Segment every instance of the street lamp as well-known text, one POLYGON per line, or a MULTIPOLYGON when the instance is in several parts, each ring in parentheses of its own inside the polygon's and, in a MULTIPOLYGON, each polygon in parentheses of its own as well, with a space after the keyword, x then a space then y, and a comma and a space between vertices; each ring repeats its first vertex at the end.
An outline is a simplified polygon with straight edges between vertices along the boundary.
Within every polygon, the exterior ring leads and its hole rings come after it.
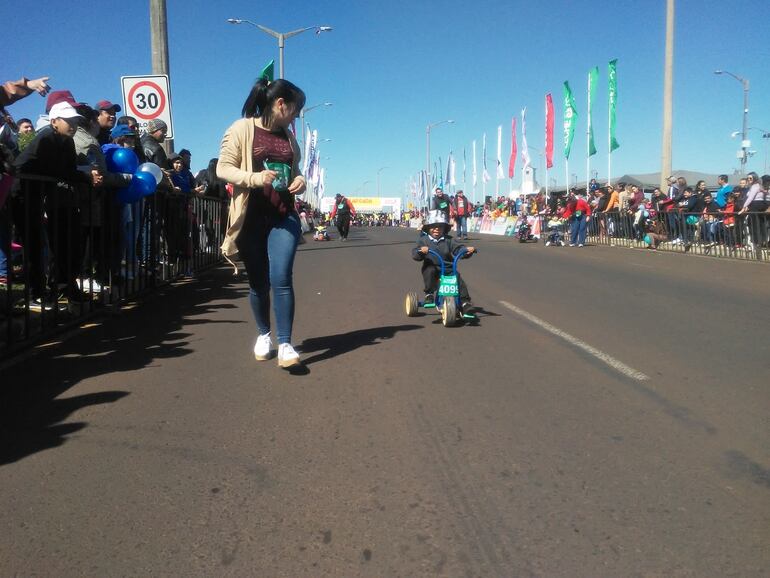
POLYGON ((377 195, 379 198, 380 194, 380 172, 383 170, 390 168, 389 166, 383 166, 377 170, 377 195))
POLYGON ((447 119, 438 122, 427 125, 426 130, 426 190, 430 185, 430 136, 432 128, 445 123, 452 124, 455 120, 447 119))
POLYGON ((302 130, 302 137, 303 151, 306 144, 306 135, 305 114, 316 108, 332 106, 334 104, 331 102, 324 102, 309 107, 305 107, 300 111, 300 115, 302 130))
POLYGON ((750 141, 747 140, 749 101, 749 80, 725 70, 715 70, 714 74, 719 75, 726 74, 734 78, 742 84, 744 97, 743 118, 741 136, 742 140, 741 145, 740 157, 741 163, 741 174, 746 175, 746 166, 748 154, 748 149, 750 146, 750 141))
POLYGON ((355 190, 356 193, 360 191, 363 191, 363 195, 365 195, 365 185, 371 182, 370 180, 365 180, 360 187, 355 190))
POLYGON ((251 25, 272 36, 278 40, 279 54, 279 78, 284 78, 284 47, 286 39, 309 30, 315 30, 317 35, 323 32, 331 31, 333 27, 327 26, 311 26, 294 30, 286 33, 281 33, 246 19, 240 19, 228 18, 227 22, 233 24, 241 24, 246 23, 251 25))

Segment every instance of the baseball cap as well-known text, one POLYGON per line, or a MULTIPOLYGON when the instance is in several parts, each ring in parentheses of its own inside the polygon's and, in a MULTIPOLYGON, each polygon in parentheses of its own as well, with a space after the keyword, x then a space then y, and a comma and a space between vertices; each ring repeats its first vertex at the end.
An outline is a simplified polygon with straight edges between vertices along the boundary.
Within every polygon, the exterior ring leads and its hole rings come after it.
POLYGON ((113 140, 120 137, 129 136, 136 136, 136 134, 128 125, 122 124, 117 124, 111 131, 110 136, 113 140))
POLYGON ((80 105, 74 98, 70 90, 57 90, 49 93, 46 100, 46 112, 48 113, 55 104, 63 102, 70 104, 73 108, 80 105))
POLYGON ((75 118, 83 118, 75 109, 72 105, 67 102, 58 102, 51 107, 49 114, 49 118, 53 120, 57 118, 62 118, 66 119, 75 118))
POLYGON ((167 124, 163 120, 157 119, 151 119, 147 124, 146 133, 151 134, 159 130, 168 130, 167 124))
POLYGON ((120 105, 114 104, 110 101, 105 99, 106 100, 101 100, 97 102, 94 108, 97 110, 104 110, 115 109, 116 112, 120 112, 122 109, 120 105))

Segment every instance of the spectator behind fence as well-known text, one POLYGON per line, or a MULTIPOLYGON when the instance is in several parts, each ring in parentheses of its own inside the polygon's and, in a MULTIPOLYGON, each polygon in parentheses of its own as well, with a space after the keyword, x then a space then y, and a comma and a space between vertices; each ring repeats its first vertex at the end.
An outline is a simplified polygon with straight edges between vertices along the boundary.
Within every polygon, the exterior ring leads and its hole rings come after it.
POLYGON ((98 112, 97 120, 99 128, 97 138, 100 145, 111 143, 111 130, 116 126, 116 113, 122 110, 120 106, 107 100, 101 100, 95 105, 94 110, 98 112))
MULTIPOLYGON (((157 119, 153 119, 148 122, 146 132, 141 138, 141 142, 146 160, 159 166, 163 171, 168 171, 170 167, 166 153, 161 144, 165 140, 168 128, 164 121, 157 119)), ((167 182, 165 188, 169 188, 167 182)))
POLYGON ((80 170, 87 173, 95 170, 103 179, 103 187, 93 190, 89 199, 84 199, 81 205, 81 216, 83 228, 83 238, 87 240, 88 246, 84 247, 85 257, 83 266, 84 278, 90 279, 89 287, 94 292, 98 292, 113 279, 119 276, 121 238, 120 227, 122 204, 117 200, 118 191, 130 185, 132 179, 131 175, 112 172, 108 170, 105 155, 98 139, 103 130, 103 125, 101 121, 103 111, 94 110, 86 105, 77 108, 83 117, 74 137, 80 170))
POLYGON ((44 306, 45 290, 46 285, 42 259, 42 244, 43 210, 48 216, 48 232, 55 253, 54 272, 50 281, 53 290, 56 283, 65 283, 65 294, 71 297, 79 297, 76 282, 82 254, 80 250, 80 213, 77 193, 71 183, 90 183, 101 186, 101 178, 95 173, 87 175, 78 170, 77 157, 73 137, 82 118, 68 102, 59 102, 52 106, 49 114, 52 129, 39 132, 31 143, 16 159, 15 164, 20 173, 45 176, 63 180, 68 182, 57 184, 28 180, 22 188, 21 202, 15 204, 15 222, 21 231, 30 265, 29 276, 33 305, 44 306))

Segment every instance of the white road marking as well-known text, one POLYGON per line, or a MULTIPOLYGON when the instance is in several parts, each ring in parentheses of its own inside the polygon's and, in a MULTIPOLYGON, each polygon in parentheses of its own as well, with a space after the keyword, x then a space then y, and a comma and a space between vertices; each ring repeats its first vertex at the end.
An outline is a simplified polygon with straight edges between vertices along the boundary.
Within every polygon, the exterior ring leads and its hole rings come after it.
POLYGON ((614 369, 627 376, 640 381, 648 380, 650 378, 645 374, 627 365, 607 354, 599 350, 579 339, 565 332, 543 320, 505 301, 499 301, 503 306, 545 330, 575 346, 605 363, 614 369))

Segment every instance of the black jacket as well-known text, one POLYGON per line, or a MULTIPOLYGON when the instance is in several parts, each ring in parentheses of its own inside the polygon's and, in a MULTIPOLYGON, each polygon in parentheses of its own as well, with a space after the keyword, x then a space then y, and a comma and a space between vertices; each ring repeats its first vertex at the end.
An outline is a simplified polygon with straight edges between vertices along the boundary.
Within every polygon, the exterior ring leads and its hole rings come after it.
POLYGON ((445 194, 440 198, 434 195, 432 199, 431 206, 431 210, 439 210, 445 213, 448 221, 451 214, 451 206, 449 198, 445 194))
MULTIPOLYGON (((451 267, 454 258, 457 254, 466 245, 456 243, 452 237, 448 235, 444 235, 437 240, 433 239, 430 235, 423 233, 418 238, 415 246, 412 250, 412 258, 417 261, 422 261, 429 259, 435 263, 435 256, 430 254, 424 255, 420 252, 420 248, 426 246, 439 253, 447 266, 451 267)), ((469 258, 471 255, 467 253, 462 258, 469 258)))
POLYGON ((88 176, 77 169, 77 158, 74 140, 70 137, 61 135, 52 129, 40 131, 25 149, 19 155, 14 162, 17 172, 51 177, 73 182, 89 182, 88 176))
POLYGON ((158 165, 161 169, 168 170, 169 166, 168 159, 165 151, 162 147, 159 142, 146 133, 141 138, 140 142, 144 151, 144 155, 147 161, 158 165))

